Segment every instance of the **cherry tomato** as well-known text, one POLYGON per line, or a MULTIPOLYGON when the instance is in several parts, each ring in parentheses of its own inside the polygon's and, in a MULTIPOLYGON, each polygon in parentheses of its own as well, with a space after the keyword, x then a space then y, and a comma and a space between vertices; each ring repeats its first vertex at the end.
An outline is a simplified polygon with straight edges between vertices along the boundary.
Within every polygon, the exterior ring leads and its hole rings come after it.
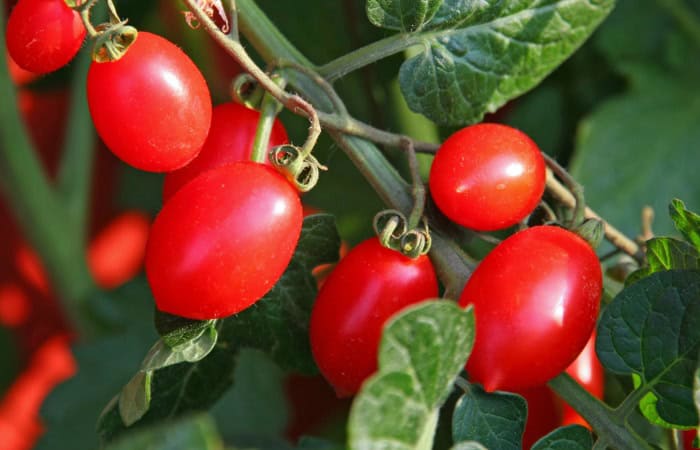
POLYGON ((205 172, 180 189, 164 206, 152 226, 146 253, 146 272, 158 308, 164 312, 194 319, 210 319, 228 316, 243 310, 257 301, 271 289, 285 270, 292 256, 301 231, 302 209, 298 194, 291 184, 273 169, 265 165, 249 162, 238 162, 205 172))
POLYGON ((70 8, 63 0, 21 0, 15 6, 8 19, 6 33, 6 42, 8 51, 12 58, 20 67, 33 73, 42 74, 54 71, 64 66, 74 58, 81 46, 86 34, 86 30, 78 13, 70 8))
POLYGON ((172 171, 185 165, 197 155, 205 141, 211 121, 212 109, 208 87, 202 75, 192 61, 177 47, 165 39, 153 34, 141 31, 124 56, 117 61, 91 64, 87 79, 87 93, 89 107, 96 130, 109 149, 125 162, 142 170, 158 172, 172 171))
POLYGON ((684 450, 692 450, 697 448, 693 446, 693 442, 696 436, 697 430, 686 430, 682 432, 683 438, 683 446, 684 450))
POLYGON ((338 399, 333 389, 322 376, 305 376, 291 373, 284 381, 284 390, 289 408, 289 419, 284 435, 295 444, 302 435, 307 435, 317 432, 350 406, 350 402, 346 399, 338 399))
POLYGON ((602 275, 599 262, 592 248, 576 234, 556 226, 538 226, 521 231, 507 238, 492 250, 477 267, 466 284, 459 301, 462 308, 473 303, 476 320, 476 335, 474 347, 466 366, 470 378, 482 384, 487 391, 502 390, 522 390, 541 385, 567 368, 582 350, 592 333, 598 313, 602 286, 602 275))
POLYGON ((535 442, 561 425, 562 415, 561 406, 556 395, 545 385, 518 392, 518 394, 524 397, 527 403, 528 410, 525 429, 522 439, 522 449, 529 449, 535 442))
POLYGON ((467 228, 488 231, 506 228, 523 220, 537 205, 544 191, 546 170, 544 160, 538 147, 528 136, 516 129, 503 125, 491 123, 482 123, 462 129, 448 138, 439 149, 432 164, 429 180, 431 195, 440 210, 451 220, 467 228))
POLYGON ((352 395, 359 390, 363 382, 377 370, 377 357, 383 326, 395 313, 407 306, 438 295, 437 279, 431 262, 427 256, 411 259, 396 251, 385 248, 374 238, 363 242, 351 250, 338 264, 328 277, 319 292, 310 318, 310 338, 313 354, 320 371, 335 389, 339 397, 352 395))
MULTIPOLYGON (((237 103, 230 102, 218 106, 213 109, 211 125, 208 136, 200 153, 195 159, 181 169, 166 174, 163 190, 163 202, 167 201, 182 186, 202 172, 232 162, 249 160, 257 128, 260 113, 237 103)), ((269 148, 288 143, 288 138, 286 132, 281 122, 276 120, 273 126, 269 143, 269 148)))
POLYGON ((90 244, 87 254, 88 265, 95 280, 100 287, 107 289, 112 289, 128 281, 138 273, 144 258, 150 222, 147 216, 137 211, 122 213, 97 234, 90 244))
MULTIPOLYGON (((575 379, 590 393, 595 397, 599 399, 603 399, 604 389, 604 370, 595 352, 595 345, 596 333, 594 331, 583 350, 574 361, 565 371, 575 379)), ((590 429, 590 425, 570 406, 562 400, 563 414, 562 425, 571 425, 576 424, 584 426, 590 429)))
POLYGON ((6 59, 8 71, 11 79, 16 86, 22 86, 30 83, 39 77, 39 74, 32 72, 26 70, 20 67, 12 58, 8 51, 6 53, 6 59))

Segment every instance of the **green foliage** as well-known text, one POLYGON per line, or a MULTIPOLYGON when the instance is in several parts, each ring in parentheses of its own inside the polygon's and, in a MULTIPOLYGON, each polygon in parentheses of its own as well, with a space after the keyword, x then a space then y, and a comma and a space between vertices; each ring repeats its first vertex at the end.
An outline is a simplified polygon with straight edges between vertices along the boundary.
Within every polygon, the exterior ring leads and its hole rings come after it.
POLYGON ((527 403, 520 395, 506 393, 487 393, 477 385, 470 385, 469 389, 466 394, 462 396, 457 404, 452 418, 453 430, 453 438, 455 442, 470 441, 478 441, 486 447, 507 450, 512 449, 517 450, 521 448, 521 441, 525 426, 525 420, 527 413, 527 403))
MULTIPOLYGON (((684 198, 693 207, 700 206, 700 185, 691 181, 695 176, 695 168, 700 162, 700 153, 693 150, 700 141, 700 133, 695 120, 700 114, 700 90, 695 82, 683 83, 648 66, 634 67, 634 82, 626 94, 608 101, 596 110, 581 127, 575 156, 571 165, 571 172, 586 188, 586 201, 600 214, 627 234, 633 236, 639 233, 640 213, 643 206, 648 205, 657 211, 665 211, 667 203, 674 197, 684 198)), ((655 219, 654 232, 665 236, 673 231, 671 222, 664 216, 655 219)))
POLYGON ((532 446, 532 450, 590 450, 593 446, 593 440, 591 434, 585 427, 574 425, 557 429, 539 440, 532 446))
POLYGON ((141 426, 212 406, 232 384, 238 353, 241 348, 250 347, 265 350, 279 366, 310 372, 315 368, 308 341, 308 321, 316 289, 316 282, 310 272, 315 266, 337 260, 339 240, 332 216, 324 214, 306 217, 301 237, 292 261, 282 278, 269 293, 254 306, 243 312, 217 322, 215 329, 213 320, 202 334, 190 333, 192 324, 185 320, 182 325, 189 331, 180 333, 170 330, 169 336, 189 336, 194 338, 172 348, 158 341, 144 361, 140 370, 124 388, 116 401, 107 406, 98 423, 98 431, 104 442, 108 442, 125 431, 125 427, 134 424, 141 426))
POLYGON ((472 15, 471 8, 445 9, 455 16, 444 17, 444 22, 458 28, 441 30, 443 23, 435 24, 435 31, 418 35, 416 39, 423 46, 423 52, 407 60, 401 67, 399 77, 402 90, 409 106, 438 123, 457 125, 478 122, 486 111, 494 111, 510 99, 531 89, 581 45, 610 11, 615 3, 611 0, 595 2, 582 1, 546 1, 522 0, 507 2, 490 0, 468 3, 479 11, 472 15))
POLYGON ((700 252, 700 216, 686 209, 684 203, 680 200, 674 198, 669 207, 670 216, 676 228, 684 237, 688 242, 692 243, 695 248, 700 252))
POLYGON ((675 270, 655 273, 625 288, 604 311, 599 323, 596 347, 599 358, 606 369, 616 373, 636 376, 645 395, 641 403, 641 409, 647 418, 658 425, 682 427, 695 426, 698 422, 698 416, 692 401, 692 391, 693 375, 696 368, 700 341, 700 272, 675 270))
POLYGON ((438 417, 438 409, 449 393, 456 377, 463 367, 472 348, 474 336, 474 317, 471 309, 464 311, 451 301, 427 301, 406 309, 393 318, 385 327, 379 351, 379 371, 365 382, 353 404, 349 421, 349 449, 354 450, 385 449, 408 450, 425 450, 431 448, 438 417))
POLYGON ((131 450, 135 449, 152 450, 188 450, 192 449, 203 450, 223 450, 223 443, 217 432, 216 427, 211 419, 205 415, 199 415, 178 420, 128 434, 107 446, 104 450, 131 450))

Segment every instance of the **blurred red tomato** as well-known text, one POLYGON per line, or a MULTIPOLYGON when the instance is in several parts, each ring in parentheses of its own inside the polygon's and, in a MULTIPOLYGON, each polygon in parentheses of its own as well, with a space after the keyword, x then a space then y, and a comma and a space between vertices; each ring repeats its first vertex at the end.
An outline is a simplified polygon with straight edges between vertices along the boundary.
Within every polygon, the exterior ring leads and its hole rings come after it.
POLYGON ((317 431, 332 420, 333 416, 348 408, 351 402, 349 399, 339 399, 334 390, 322 376, 305 376, 291 373, 285 380, 284 388, 290 411, 290 416, 285 433, 288 439, 294 443, 303 435, 317 431))
MULTIPOLYGON (((604 392, 604 370, 595 352, 595 344, 596 334, 595 330, 582 352, 577 358, 565 371, 583 386, 590 393, 598 399, 602 399, 604 392)), ((562 400, 561 401, 563 408, 563 416, 562 425, 569 425, 576 424, 591 428, 589 424, 570 406, 562 400)))
POLYGON ((556 428, 561 425, 562 415, 561 406, 556 395, 546 386, 541 386, 517 393, 526 399, 528 407, 528 411, 526 425, 522 441, 524 449, 528 449, 538 440, 556 428))
POLYGON ((117 287, 134 277, 140 269, 143 263, 150 222, 146 215, 137 211, 130 211, 121 214, 96 235, 89 246, 87 256, 89 268, 98 285, 103 288, 110 289, 117 287))
POLYGON ((45 341, 43 345, 34 353, 27 367, 14 382, 0 402, 0 435, 3 441, 2 446, 3 450, 21 450, 30 449, 43 431, 43 427, 39 419, 39 410, 47 394, 58 384, 73 375, 76 370, 75 362, 69 346, 69 338, 65 335, 56 335, 45 341))

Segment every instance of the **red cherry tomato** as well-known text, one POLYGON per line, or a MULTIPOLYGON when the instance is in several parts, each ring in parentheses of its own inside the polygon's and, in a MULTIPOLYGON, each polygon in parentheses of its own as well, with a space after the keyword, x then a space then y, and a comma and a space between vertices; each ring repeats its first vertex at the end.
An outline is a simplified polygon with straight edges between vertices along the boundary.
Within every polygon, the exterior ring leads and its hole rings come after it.
POLYGON ((142 170, 158 172, 172 171, 185 165, 197 155, 205 141, 211 121, 212 107, 208 88, 202 75, 192 61, 177 47, 165 39, 153 34, 141 31, 124 56, 117 61, 91 64, 87 79, 87 93, 89 107, 96 130, 109 149, 125 162, 142 170))
POLYGON ((697 448, 693 446, 693 442, 696 436, 697 430, 686 430, 682 432, 683 438, 683 445, 684 450, 692 450, 697 448))
POLYGON ((541 385, 564 370, 582 350, 592 333, 598 313, 602 286, 602 275, 599 262, 592 248, 576 234, 556 226, 538 226, 518 232, 500 243, 478 266, 466 284, 459 302, 462 307, 473 304, 476 318, 476 336, 474 348, 466 366, 471 379, 482 384, 487 391, 502 390, 522 390, 541 385))
POLYGON ((8 51, 6 53, 6 59, 8 71, 11 79, 16 86, 22 86, 30 83, 39 77, 39 75, 33 72, 28 71, 20 67, 12 58, 8 51))
POLYGON ((529 449, 538 440, 555 429, 561 424, 562 416, 561 406, 556 395, 545 385, 518 392, 518 394, 524 397, 527 403, 528 410, 526 424, 522 440, 522 449, 529 449))
POLYGON ((150 223, 148 217, 139 212, 134 211, 121 214, 103 229, 92 241, 88 249, 87 258, 89 267, 95 280, 100 287, 107 289, 112 289, 128 281, 138 273, 144 258, 150 223))
POLYGON ((467 228, 488 231, 506 228, 524 219, 537 205, 544 191, 546 174, 544 160, 538 147, 528 136, 516 129, 501 124, 483 123, 462 129, 448 138, 439 149, 432 164, 429 180, 431 195, 440 210, 451 220, 467 228))
POLYGON ((146 272, 158 308, 165 312, 194 319, 209 319, 223 317, 242 311, 257 301, 271 289, 285 270, 292 256, 301 231, 302 209, 298 194, 291 184, 273 169, 267 166, 250 162, 238 162, 205 172, 180 189, 164 206, 152 226, 146 253, 146 272))
POLYGON ((22 68, 31 72, 39 74, 49 73, 66 65, 77 53, 81 46, 86 34, 86 30, 78 13, 67 6, 64 0, 21 0, 15 6, 8 19, 6 33, 7 49, 13 60, 22 68))
POLYGON ((341 397, 354 394, 359 390, 363 382, 377 370, 377 355, 383 327, 390 317, 406 306, 437 296, 438 292, 437 279, 431 262, 427 256, 411 259, 396 251, 385 248, 374 238, 365 241, 354 248, 340 261, 328 277, 319 292, 310 318, 310 338, 313 354, 321 372, 341 397))
MULTIPOLYGON (((213 110, 210 130, 201 152, 194 160, 181 169, 166 174, 163 190, 163 199, 164 203, 180 188, 203 171, 215 168, 232 162, 249 160, 257 128, 260 113, 233 102, 229 102, 215 107, 213 110)), ((269 148, 285 144, 289 141, 281 121, 275 120, 270 137, 269 148)))
MULTIPOLYGON (((604 389, 604 370, 595 352, 595 344, 596 334, 594 331, 583 350, 576 359, 565 371, 575 379, 590 393, 595 397, 599 399, 603 399, 604 389)), ((584 426, 590 429, 590 425, 570 406, 566 402, 562 401, 563 413, 562 425, 571 425, 576 424, 584 426)))

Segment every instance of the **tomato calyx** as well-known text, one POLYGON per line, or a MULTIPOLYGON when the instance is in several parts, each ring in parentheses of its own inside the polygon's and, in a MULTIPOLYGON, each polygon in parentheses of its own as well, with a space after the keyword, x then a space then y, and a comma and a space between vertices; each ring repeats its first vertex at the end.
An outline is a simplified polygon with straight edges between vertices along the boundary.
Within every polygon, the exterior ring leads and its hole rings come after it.
POLYGON ((319 178, 319 172, 328 168, 323 165, 309 152, 300 147, 289 144, 272 148, 269 153, 269 158, 272 164, 281 174, 301 192, 308 192, 315 186, 319 178))
POLYGON ((96 2, 95 0, 78 1, 76 0, 66 0, 66 3, 73 9, 78 12, 89 35, 94 41, 92 56, 93 61, 100 63, 116 61, 123 57, 127 50, 136 40, 138 33, 137 29, 131 26, 127 25, 128 19, 121 20, 113 4, 112 0, 107 0, 110 18, 109 22, 104 23, 94 26, 90 20, 90 13, 96 2))
POLYGON ((427 221, 423 220, 421 226, 409 228, 408 221, 403 213, 396 210, 391 209, 382 211, 375 215, 373 222, 374 229, 382 246, 397 251, 410 258, 414 259, 427 254, 431 247, 432 241, 427 221))
POLYGON ((598 219, 585 219, 582 223, 571 230, 572 231, 581 237, 595 249, 600 245, 604 237, 604 225, 602 221, 598 219))

